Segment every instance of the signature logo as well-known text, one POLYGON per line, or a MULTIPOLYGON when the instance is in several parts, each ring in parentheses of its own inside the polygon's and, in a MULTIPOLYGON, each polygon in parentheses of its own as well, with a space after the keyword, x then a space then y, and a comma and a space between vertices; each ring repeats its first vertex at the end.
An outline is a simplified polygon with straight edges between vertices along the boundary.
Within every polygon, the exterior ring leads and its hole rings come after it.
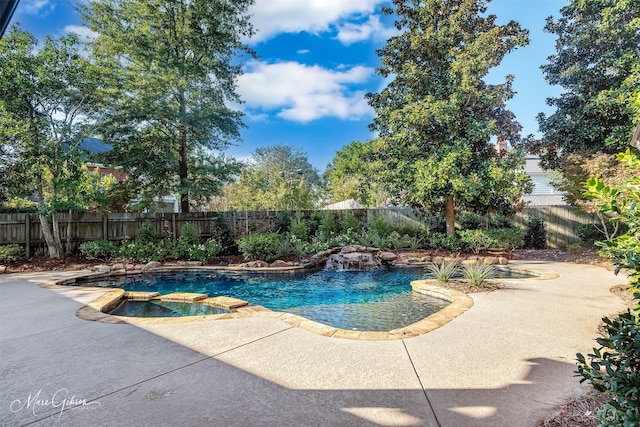
POLYGON ((89 408, 97 406, 101 406, 100 402, 94 401, 87 402, 87 399, 82 399, 70 394, 69 390, 65 388, 58 389, 49 399, 43 395, 42 390, 31 394, 25 399, 16 399, 11 402, 9 410, 13 413, 17 413, 23 411, 31 411, 35 417, 41 410, 45 410, 49 408, 59 409, 58 418, 60 418, 65 410, 77 408, 89 408))

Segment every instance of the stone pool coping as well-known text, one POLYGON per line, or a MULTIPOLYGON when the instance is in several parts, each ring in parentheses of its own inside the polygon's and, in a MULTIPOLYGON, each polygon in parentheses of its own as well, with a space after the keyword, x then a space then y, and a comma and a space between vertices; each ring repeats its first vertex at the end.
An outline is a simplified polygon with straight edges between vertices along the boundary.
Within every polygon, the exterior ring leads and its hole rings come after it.
MULTIPOLYGON (((473 299, 465 293, 452 289, 438 286, 435 279, 414 280, 410 283, 414 292, 424 294, 450 302, 446 307, 431 315, 407 326, 389 331, 360 331, 348 330, 327 325, 290 313, 273 311, 262 306, 253 306, 249 305, 233 308, 231 313, 194 316, 170 317, 134 317, 114 315, 107 313, 116 308, 127 296, 127 291, 120 289, 106 289, 102 287, 75 287, 80 290, 102 292, 104 293, 76 311, 76 315, 83 320, 114 324, 124 323, 133 325, 156 324, 174 324, 201 321, 250 318, 271 318, 278 319, 288 324, 325 337, 367 341, 380 341, 404 339, 419 336, 440 328, 464 313, 474 305, 473 299)), ((161 267, 150 270, 149 272, 156 272, 182 270, 213 270, 284 273, 308 270, 303 267, 277 268, 228 268, 200 266, 196 267, 161 267)), ((68 289, 69 285, 79 279, 94 278, 108 278, 114 275, 97 272, 84 272, 63 279, 46 281, 39 285, 44 288, 55 289, 68 289)), ((560 277, 557 273, 537 269, 517 267, 513 269, 534 273, 536 277, 500 280, 506 283, 524 280, 546 280, 560 277)))

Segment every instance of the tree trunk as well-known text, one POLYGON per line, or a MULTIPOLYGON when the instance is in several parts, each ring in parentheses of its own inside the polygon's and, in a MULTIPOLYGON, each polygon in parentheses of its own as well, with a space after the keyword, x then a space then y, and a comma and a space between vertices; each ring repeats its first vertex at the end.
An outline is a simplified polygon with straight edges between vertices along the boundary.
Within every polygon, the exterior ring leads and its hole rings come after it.
POLYGON ((455 210, 454 199, 452 195, 451 195, 445 200, 446 222, 446 231, 447 235, 455 235, 455 210))
POLYGON ((44 199, 42 181, 42 177, 38 176, 36 178, 36 190, 38 194, 38 203, 39 211, 38 216, 41 226, 42 233, 48 248, 49 256, 53 258, 60 258, 60 253, 57 249, 51 228, 48 215, 45 214, 46 206, 44 199))
MULTIPOLYGON (((187 214, 190 210, 189 201, 189 193, 187 184, 188 172, 187 130, 184 124, 180 124, 179 159, 179 176, 181 192, 180 197, 180 205, 181 203, 180 211, 187 214)), ((182 118, 186 113, 186 108, 183 101, 181 102, 180 108, 182 118)), ((180 93, 180 100, 184 101, 184 94, 180 93)))
POLYGON ((54 242, 56 249, 57 253, 59 254, 58 258, 64 258, 64 253, 61 240, 60 233, 59 225, 58 216, 54 210, 51 216, 52 222, 52 226, 54 242))

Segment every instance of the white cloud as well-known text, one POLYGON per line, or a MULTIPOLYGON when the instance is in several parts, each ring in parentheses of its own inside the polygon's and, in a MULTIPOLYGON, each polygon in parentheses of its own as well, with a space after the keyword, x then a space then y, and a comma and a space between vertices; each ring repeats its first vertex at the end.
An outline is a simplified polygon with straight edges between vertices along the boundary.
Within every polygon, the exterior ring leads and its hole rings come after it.
POLYGON ((301 49, 296 52, 301 55, 302 55, 310 53, 310 50, 308 49, 301 49))
POLYGON ((42 14, 46 15, 55 9, 55 5, 49 0, 22 0, 18 5, 18 11, 30 15, 38 15, 42 14))
POLYGON ((64 27, 64 33, 68 33, 72 32, 78 34, 82 39, 89 40, 97 38, 99 34, 93 31, 86 27, 77 25, 68 25, 64 27))
POLYGON ((308 32, 316 34, 327 31, 341 20, 356 16, 373 14, 377 5, 388 2, 384 0, 257 0, 250 9, 253 25, 258 32, 250 41, 254 43, 266 40, 280 33, 291 33, 308 32))
POLYGON ((363 23, 358 23, 346 22, 338 27, 338 34, 336 37, 342 44, 347 45, 364 40, 371 39, 378 41, 385 41, 391 37, 399 34, 399 31, 394 27, 385 27, 383 23, 380 22, 380 17, 377 15, 371 15, 367 21, 363 23))
POLYGON ((345 120, 355 120, 371 115, 372 111, 364 98, 366 91, 362 87, 374 73, 374 68, 358 66, 341 71, 330 70, 317 65, 311 66, 293 62, 283 62, 271 64, 257 61, 248 62, 245 72, 238 80, 239 93, 250 113, 258 115, 265 112, 276 113, 278 117, 292 121, 305 123, 325 117, 333 117, 345 120))

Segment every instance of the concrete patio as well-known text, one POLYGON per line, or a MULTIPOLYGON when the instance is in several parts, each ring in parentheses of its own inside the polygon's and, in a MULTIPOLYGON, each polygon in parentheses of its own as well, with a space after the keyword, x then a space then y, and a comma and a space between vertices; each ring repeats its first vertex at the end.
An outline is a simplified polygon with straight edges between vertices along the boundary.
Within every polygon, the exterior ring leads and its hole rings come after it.
POLYGON ((258 318, 138 325, 83 321, 74 313, 102 293, 75 288, 45 289, 38 285, 41 281, 72 274, 61 272, 0 275, 0 426, 34 425, 95 426, 203 426, 210 425, 257 426, 404 426, 491 427, 536 426, 538 421, 552 414, 563 400, 584 391, 575 376, 575 352, 590 352, 601 317, 624 309, 624 303, 608 289, 627 280, 603 269, 584 265, 519 261, 514 266, 537 268, 560 274, 552 280, 511 280, 504 290, 473 295, 474 307, 439 329, 417 337, 393 341, 360 341, 323 337, 275 319, 258 318))

